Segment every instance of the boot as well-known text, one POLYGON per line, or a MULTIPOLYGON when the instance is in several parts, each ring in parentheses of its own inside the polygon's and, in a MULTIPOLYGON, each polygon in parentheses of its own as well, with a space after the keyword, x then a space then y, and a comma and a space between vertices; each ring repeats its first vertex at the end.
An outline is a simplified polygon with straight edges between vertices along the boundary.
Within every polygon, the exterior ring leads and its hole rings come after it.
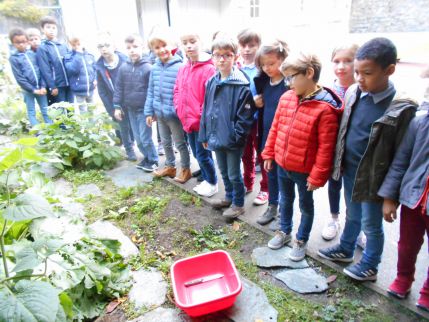
POLYGON ((175 167, 167 166, 162 169, 157 169, 159 170, 154 171, 154 176, 157 177, 166 177, 174 178, 176 175, 176 169, 175 167))
POLYGON ((174 180, 175 181, 182 184, 186 183, 188 180, 192 178, 192 174, 190 168, 182 168, 178 176, 175 177, 174 180))

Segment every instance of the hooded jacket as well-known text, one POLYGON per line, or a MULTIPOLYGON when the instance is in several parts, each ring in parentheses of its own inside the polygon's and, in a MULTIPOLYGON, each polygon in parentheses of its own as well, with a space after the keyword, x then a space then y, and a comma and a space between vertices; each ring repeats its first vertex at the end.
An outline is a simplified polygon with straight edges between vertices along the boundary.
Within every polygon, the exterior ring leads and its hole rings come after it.
POLYGON ((206 88, 206 93, 204 101, 204 106, 200 124, 199 139, 200 142, 208 142, 208 150, 232 150, 244 147, 247 136, 253 123, 253 115, 255 111, 255 107, 249 85, 251 85, 246 75, 237 68, 233 68, 232 72, 228 78, 222 81, 219 73, 212 77, 208 82, 206 88))
POLYGON ((342 109, 342 101, 331 89, 323 88, 313 96, 304 99, 300 102, 294 90, 287 91, 280 99, 275 115, 262 155, 263 160, 272 159, 281 167, 289 171, 309 174, 307 181, 318 187, 324 186, 331 174, 335 145, 342 109))
POLYGON ((140 110, 144 111, 144 108, 148 89, 151 66, 150 62, 146 57, 142 57, 140 60, 134 63, 129 60, 122 64, 119 69, 113 98, 114 106, 117 109, 125 108, 135 110, 140 110))
POLYGON ((190 61, 179 69, 174 89, 174 104, 176 112, 183 126, 184 131, 188 133, 199 131, 200 123, 206 89, 206 82, 217 72, 210 57, 208 54, 202 53, 201 61, 193 63, 190 61))
MULTIPOLYGON (((367 147, 359 163, 356 175, 351 199, 355 202, 379 202, 383 200, 377 194, 392 161, 396 150, 399 146, 410 122, 414 116, 418 105, 413 101, 409 99, 401 99, 396 97, 381 117, 373 123, 369 137, 367 147)), ((342 117, 337 140, 335 154, 334 168, 332 176, 336 181, 341 177, 344 156, 346 136, 353 108, 360 94, 359 85, 353 84, 346 93, 344 113, 342 117)))
POLYGON ((68 48, 65 45, 54 40, 43 40, 36 53, 37 59, 38 64, 42 75, 49 89, 50 90, 61 87, 68 87, 69 83, 65 67, 63 61, 64 56, 69 52, 68 48))
POLYGON ((33 93, 33 91, 46 87, 46 83, 41 76, 40 70, 37 63, 35 53, 30 50, 23 52, 19 52, 17 51, 12 54, 9 59, 12 69, 13 74, 19 86, 26 91, 33 93))
POLYGON ((175 118, 177 119, 177 115, 174 106, 173 100, 174 88, 178 72, 182 64, 182 60, 180 56, 176 55, 164 64, 157 58, 152 68, 149 81, 148 93, 145 105, 145 116, 153 116, 155 115, 160 118, 170 119, 175 118))
POLYGON ((70 87, 72 91, 75 95, 82 96, 92 96, 95 87, 94 82, 96 78, 95 59, 93 55, 85 51, 81 52, 77 52, 73 50, 72 52, 66 54, 64 58, 64 62, 67 74, 69 79, 70 87))

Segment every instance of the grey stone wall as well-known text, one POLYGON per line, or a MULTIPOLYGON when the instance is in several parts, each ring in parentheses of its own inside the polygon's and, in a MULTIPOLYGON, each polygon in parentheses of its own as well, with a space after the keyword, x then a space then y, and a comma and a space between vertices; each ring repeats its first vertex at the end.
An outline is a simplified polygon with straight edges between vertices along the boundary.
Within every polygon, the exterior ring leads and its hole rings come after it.
POLYGON ((352 0, 350 19, 350 33, 381 32, 410 32, 429 31, 429 0, 352 0))

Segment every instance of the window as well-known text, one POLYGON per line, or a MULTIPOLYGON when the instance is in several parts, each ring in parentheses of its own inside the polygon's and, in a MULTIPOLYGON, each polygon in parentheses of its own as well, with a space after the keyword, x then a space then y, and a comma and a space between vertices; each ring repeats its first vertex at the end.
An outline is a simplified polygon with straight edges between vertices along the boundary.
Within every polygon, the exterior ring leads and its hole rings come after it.
POLYGON ((260 5, 260 0, 250 0, 250 17, 255 18, 255 17, 259 17, 260 5))

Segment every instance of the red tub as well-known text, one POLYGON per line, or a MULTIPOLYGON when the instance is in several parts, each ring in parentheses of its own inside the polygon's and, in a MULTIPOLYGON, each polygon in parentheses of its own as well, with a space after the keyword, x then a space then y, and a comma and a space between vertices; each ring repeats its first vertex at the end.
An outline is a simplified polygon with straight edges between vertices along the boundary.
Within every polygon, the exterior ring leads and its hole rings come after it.
POLYGON ((243 288, 234 264, 230 256, 226 251, 218 250, 176 261, 171 268, 171 274, 172 284, 176 305, 192 317, 200 316, 228 308, 234 304, 236 298, 243 288))

